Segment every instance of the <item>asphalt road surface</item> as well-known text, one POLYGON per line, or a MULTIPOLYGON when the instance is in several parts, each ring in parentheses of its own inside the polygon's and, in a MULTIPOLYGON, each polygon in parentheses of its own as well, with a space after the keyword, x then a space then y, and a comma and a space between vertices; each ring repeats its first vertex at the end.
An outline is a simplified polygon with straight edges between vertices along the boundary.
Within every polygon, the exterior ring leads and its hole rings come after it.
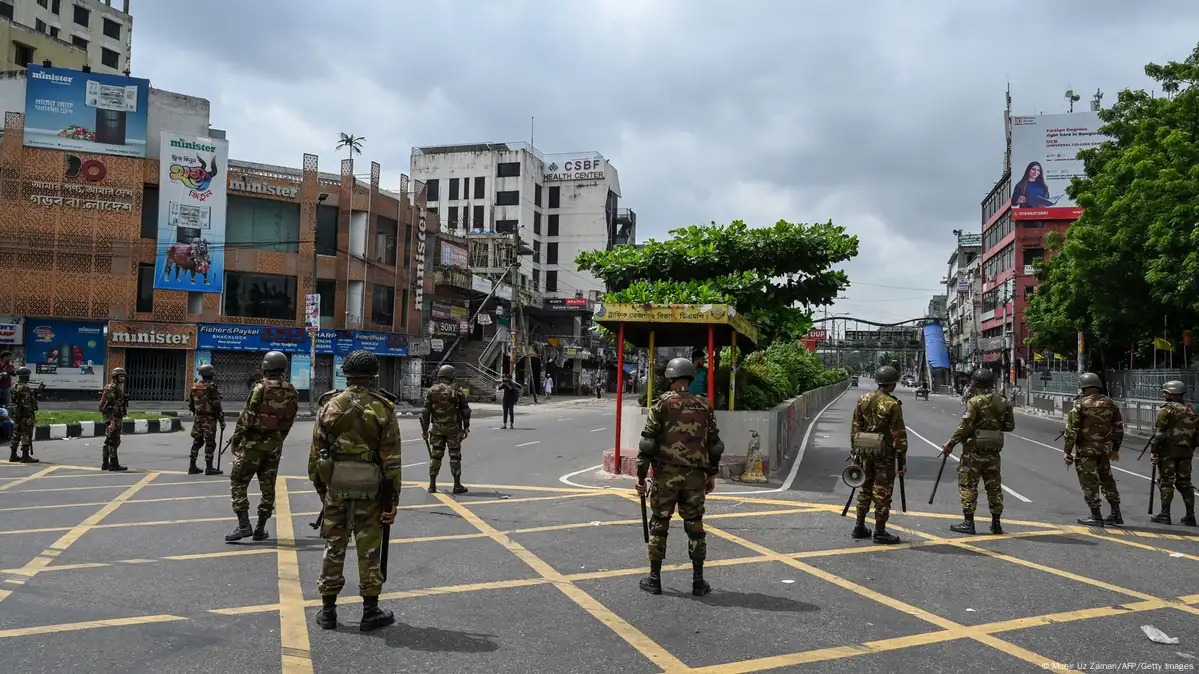
POLYGON ((227 477, 186 476, 187 433, 126 436, 120 452, 129 474, 99 473, 99 440, 50 441, 37 446, 42 465, 0 464, 0 638, 5 672, 642 672, 669 671, 739 672, 1009 672, 1091 668, 1193 671, 1199 659, 1199 530, 1148 524, 1148 460, 1137 463, 1130 440, 1118 473, 1127 527, 1097 531, 1073 523, 1085 510, 1075 477, 1052 446, 1059 423, 1020 416, 1003 452, 1007 535, 962 537, 946 529, 959 518, 955 464, 950 460, 933 505, 926 503, 940 462, 935 448, 951 434, 961 407, 954 398, 915 402, 910 389, 900 391, 911 437, 906 515, 896 502, 891 527, 905 542, 888 548, 848 538, 851 521, 838 516, 849 491, 841 482, 849 414, 865 380, 819 415, 793 480, 762 487, 723 483, 708 502, 709 579, 714 594, 694 599, 681 522, 673 522, 662 596, 649 596, 635 587, 646 565, 639 511, 630 481, 594 471, 615 432, 612 400, 555 402, 518 409, 517 430, 501 430, 494 409, 478 411, 463 453, 467 495, 427 494, 427 459, 415 418, 401 418, 408 486, 393 534, 389 578, 381 604, 397 613, 397 625, 364 635, 357 630, 356 568, 349 560, 337 631, 314 626, 322 542, 307 525, 320 508, 305 475, 310 423, 298 423, 286 445, 270 541, 229 545, 222 538, 233 526, 227 477), (1151 624, 1180 642, 1156 645, 1141 632, 1151 624))

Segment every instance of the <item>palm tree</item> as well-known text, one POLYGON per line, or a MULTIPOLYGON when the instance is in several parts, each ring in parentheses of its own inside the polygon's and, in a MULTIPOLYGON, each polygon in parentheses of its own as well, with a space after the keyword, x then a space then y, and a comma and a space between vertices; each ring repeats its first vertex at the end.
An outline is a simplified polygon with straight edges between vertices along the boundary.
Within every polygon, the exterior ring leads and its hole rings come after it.
POLYGON ((361 154, 362 150, 362 145, 366 139, 362 137, 351 135, 353 134, 341 133, 335 149, 347 148, 348 158, 352 159, 355 154, 361 154))

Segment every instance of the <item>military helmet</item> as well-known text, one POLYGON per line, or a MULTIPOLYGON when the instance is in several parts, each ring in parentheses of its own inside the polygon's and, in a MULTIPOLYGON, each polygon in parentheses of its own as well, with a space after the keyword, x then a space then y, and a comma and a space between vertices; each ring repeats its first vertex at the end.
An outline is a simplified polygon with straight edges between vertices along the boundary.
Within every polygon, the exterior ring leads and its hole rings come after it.
POLYGON ((284 353, 277 351, 270 351, 264 357, 262 363, 262 369, 264 373, 269 372, 280 372, 288 368, 288 361, 287 357, 284 353))
POLYGON ((352 352, 346 356, 343 362, 342 369, 343 374, 348 377, 376 377, 379 371, 379 363, 377 357, 368 351, 359 349, 352 352))
POLYGON ((1087 372, 1080 375, 1078 382, 1078 387, 1084 390, 1088 388, 1102 388, 1102 382, 1100 378, 1096 373, 1087 372))
POLYGON ((1182 396, 1186 394, 1186 386, 1184 382, 1176 380, 1172 380, 1163 384, 1162 391, 1163 393, 1173 395, 1182 396))
POLYGON ((878 384, 882 385, 895 384, 899 381, 900 375, 897 369, 891 366, 883 366, 876 371, 875 379, 878 384))
POLYGON ((199 366, 198 373, 203 379, 210 379, 214 377, 216 373, 215 367, 208 363, 199 366))
POLYGON ((20 378, 26 378, 30 377, 32 373, 30 369, 27 367, 22 366, 16 370, 16 375, 20 378))
POLYGON ((696 375, 695 366, 691 361, 685 358, 675 358, 669 361, 665 369, 665 377, 668 381, 680 378, 694 379, 696 375))
POLYGON ((118 376, 127 376, 126 370, 122 367, 118 367, 111 370, 110 376, 115 379, 118 376))
POLYGON ((454 379, 456 376, 456 371, 454 367, 450 365, 443 365, 438 370, 437 375, 439 379, 454 379))
POLYGON ((994 386, 995 382, 995 375, 991 370, 983 369, 978 369, 973 374, 971 378, 973 385, 982 388, 990 388, 994 386))

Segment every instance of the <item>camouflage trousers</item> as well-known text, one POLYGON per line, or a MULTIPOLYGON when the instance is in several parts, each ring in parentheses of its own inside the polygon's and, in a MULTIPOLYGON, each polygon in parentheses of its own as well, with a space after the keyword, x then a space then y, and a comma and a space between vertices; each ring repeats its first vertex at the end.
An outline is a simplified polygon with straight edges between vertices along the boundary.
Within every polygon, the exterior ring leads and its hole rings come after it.
POLYGON ((891 455, 876 457, 864 457, 859 461, 865 477, 865 482, 860 491, 857 503, 857 515, 863 517, 869 512, 872 502, 874 506, 874 518, 877 525, 883 525, 888 521, 896 473, 896 458, 891 455))
POLYGON ((123 430, 123 419, 118 418, 114 419, 106 419, 104 422, 106 431, 106 435, 102 450, 102 457, 104 462, 110 462, 116 454, 117 450, 120 447, 123 430))
POLYGON ((430 481, 436 480, 440 471, 441 465, 447 449, 449 453, 451 475, 458 481, 461 477, 461 449, 462 435, 461 431, 438 432, 433 430, 429 435, 430 449, 430 466, 429 471, 430 481))
POLYGON ((32 451, 33 438, 34 434, 34 425, 30 424, 14 424, 12 437, 10 445, 11 452, 15 454, 20 449, 28 449, 32 451))
POLYGON ((252 478, 257 477, 261 494, 258 510, 259 517, 269 517, 273 514, 276 494, 275 486, 281 454, 245 449, 235 455, 230 473, 232 500, 232 509, 236 513, 249 511, 248 487, 252 478))
POLYGON ((191 460, 197 460, 200 447, 204 447, 205 460, 210 461, 214 459, 215 453, 218 419, 213 416, 197 416, 193 424, 191 435, 193 442, 189 455, 191 460))
POLYGON ((975 449, 963 452, 958 469, 958 483, 962 509, 964 513, 974 514, 977 506, 979 479, 983 482, 987 498, 989 511, 992 516, 1001 516, 1003 511, 1003 496, 1001 484, 1001 460, 999 452, 980 452, 975 449))
POLYGON ((1168 512, 1176 488, 1179 491, 1183 501, 1189 506, 1194 503, 1194 493, 1192 481, 1192 457, 1159 458, 1157 464, 1162 512, 1168 512))
POLYGON ((661 561, 665 559, 670 521, 676 508, 683 523, 684 530, 688 537, 688 553, 693 562, 706 560, 706 535, 702 520, 705 510, 706 494, 705 490, 706 474, 702 469, 695 468, 668 466, 655 466, 648 499, 650 512, 648 553, 650 561, 661 561))
POLYGON ((326 539, 317 593, 323 596, 339 594, 345 585, 344 568, 346 553, 352 535, 354 539, 358 560, 359 592, 362 597, 378 596, 381 592, 383 583, 381 564, 382 525, 380 521, 382 510, 380 503, 374 499, 365 501, 341 502, 332 505, 325 505, 321 536, 326 539))
POLYGON ((1090 508, 1097 508, 1101 505, 1100 492, 1112 507, 1118 507, 1120 503, 1120 498, 1112 472, 1109 458, 1107 454, 1077 456, 1074 463, 1085 501, 1090 508))

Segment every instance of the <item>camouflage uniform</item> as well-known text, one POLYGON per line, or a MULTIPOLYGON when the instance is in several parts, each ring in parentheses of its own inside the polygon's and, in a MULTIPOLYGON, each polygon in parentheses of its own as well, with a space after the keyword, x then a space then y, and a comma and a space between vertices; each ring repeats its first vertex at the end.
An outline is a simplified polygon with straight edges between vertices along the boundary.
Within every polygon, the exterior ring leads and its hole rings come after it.
POLYGON ((1113 510, 1113 515, 1109 520, 1118 519, 1120 498, 1110 465, 1110 456, 1119 450, 1125 432, 1120 409, 1112 399, 1100 392, 1086 394, 1074 404, 1069 413, 1064 434, 1064 456, 1071 459, 1077 447, 1077 456, 1074 463, 1084 498, 1091 511, 1092 518, 1078 521, 1083 524, 1102 526, 1103 520, 1100 510, 1100 490, 1113 510))
POLYGON ((1192 479, 1192 465, 1194 452, 1199 439, 1199 415, 1194 406, 1184 402, 1168 401, 1162 405, 1157 416, 1151 443, 1159 480, 1161 506, 1160 512, 1152 521, 1170 524, 1170 511, 1175 489, 1179 491, 1186 508, 1184 523, 1195 526, 1195 497, 1192 479))
POLYGON ((255 540, 266 539, 264 525, 274 512, 275 486, 283 444, 294 422, 298 409, 298 393, 289 382, 283 381, 281 373, 271 373, 254 386, 243 408, 230 442, 234 457, 230 475, 233 511, 238 515, 241 532, 248 528, 249 501, 247 491, 252 478, 257 477, 261 494, 258 510, 258 527, 254 534, 255 540))
POLYGON ((32 448, 38 404, 33 392, 28 385, 28 376, 22 376, 12 390, 12 401, 10 409, 10 416, 14 423, 12 439, 10 445, 10 462, 38 463, 39 461, 32 457, 32 448), (18 448, 22 454, 18 458, 18 448))
MULTIPOLYGON (((118 459, 118 449, 121 443, 123 428, 123 420, 128 411, 128 398, 122 384, 113 381, 104 388, 100 400, 99 411, 103 416, 106 432, 106 436, 102 451, 102 470, 123 471, 127 468, 120 465, 118 459)), ((118 375, 115 369, 112 377, 124 376, 123 368, 118 375)))
POLYGON ((427 433, 430 447, 429 492, 436 491, 436 482, 444 456, 448 447, 451 473, 455 483, 454 493, 466 493, 466 488, 461 485, 461 445, 465 432, 469 430, 471 409, 462 390, 451 382, 443 380, 429 388, 426 394, 420 421, 423 432, 427 433))
MULTIPOLYGON (((906 465, 908 443, 901 402, 888 392, 876 390, 860 397, 853 411, 851 427, 851 446, 857 446, 859 434, 880 434, 883 439, 882 445, 878 450, 864 453, 855 449, 855 460, 862 469, 865 477, 865 483, 857 500, 857 517, 860 527, 873 502, 874 508, 875 530, 872 534, 881 541, 886 536, 885 525, 888 520, 897 467, 906 465)), ((855 536, 864 537, 859 530, 855 529, 855 536)))
POLYGON ((209 474, 221 474, 213 466, 216 445, 217 427, 224 428, 224 412, 222 406, 222 396, 215 381, 206 379, 193 383, 189 396, 189 410, 195 415, 191 435, 193 439, 189 457, 190 461, 189 474, 196 474, 201 472, 196 464, 200 447, 203 446, 205 459, 207 466, 205 472, 209 474))
POLYGON ((965 520, 962 524, 950 528, 961 533, 974 533, 973 518, 977 504, 979 479, 983 481, 992 518, 992 533, 1002 533, 999 526, 999 519, 1003 511, 1003 495, 1001 481, 1001 465, 1002 435, 998 436, 998 443, 991 436, 996 432, 1010 432, 1015 429, 1014 416, 1011 404, 1002 396, 990 390, 983 390, 968 399, 965 411, 956 430, 947 443, 952 446, 962 444, 963 450, 958 469, 959 492, 965 520), (980 438, 980 432, 989 437, 980 438))

